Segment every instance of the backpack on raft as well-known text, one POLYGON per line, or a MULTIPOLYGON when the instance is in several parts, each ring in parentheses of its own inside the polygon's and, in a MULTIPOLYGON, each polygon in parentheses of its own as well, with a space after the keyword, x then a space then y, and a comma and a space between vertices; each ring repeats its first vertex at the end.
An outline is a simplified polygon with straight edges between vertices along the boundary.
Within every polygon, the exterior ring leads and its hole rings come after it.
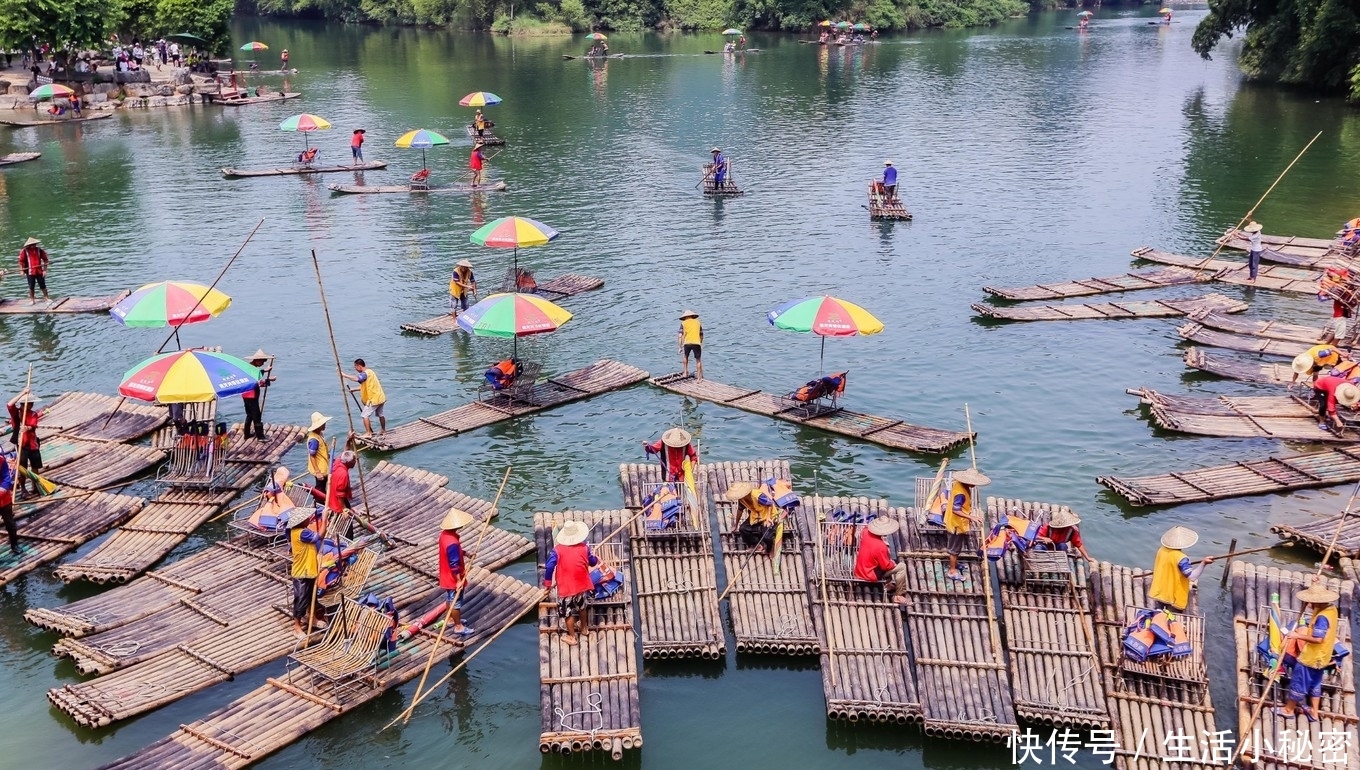
POLYGON ((369 592, 358 599, 359 604, 387 615, 391 618, 391 623, 385 631, 380 649, 384 652, 389 653, 395 652, 397 648, 396 636, 399 623, 399 612, 392 597, 381 597, 369 592))
POLYGON ((649 530, 663 530, 675 526, 683 509, 682 501, 670 483, 662 486, 653 494, 646 495, 643 499, 644 523, 645 528, 649 530))
POLYGON ((338 585, 342 576, 342 569, 346 569, 357 560, 358 552, 356 551, 343 556, 337 543, 331 540, 324 540, 320 551, 319 558, 324 561, 328 556, 332 559, 330 563, 322 567, 316 580, 316 590, 317 596, 321 596, 328 590, 338 585))
POLYGON ((590 576, 593 587, 593 598, 597 600, 608 599, 620 590, 623 585, 622 579, 611 566, 601 564, 591 569, 590 576))

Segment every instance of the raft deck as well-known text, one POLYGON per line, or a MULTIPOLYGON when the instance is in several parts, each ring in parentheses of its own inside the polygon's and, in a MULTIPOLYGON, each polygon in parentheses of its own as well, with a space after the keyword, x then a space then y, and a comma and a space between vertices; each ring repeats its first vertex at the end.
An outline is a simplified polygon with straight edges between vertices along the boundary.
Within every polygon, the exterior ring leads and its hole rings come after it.
MULTIPOLYGON (((1015 550, 1009 550, 996 565, 1009 655, 1009 673, 1018 717, 1028 722, 1083 730, 1108 729, 1110 724, 1091 618, 1087 562, 1074 553, 1036 553, 1029 563, 1015 550)), ((989 519, 996 522, 1002 516, 1017 516, 1043 524, 1065 506, 1006 499, 987 498, 989 519)))
POLYGON ((724 656, 726 645, 717 599, 716 567, 710 526, 711 508, 706 487, 700 482, 704 478, 702 465, 695 469, 697 509, 683 511, 673 534, 646 530, 646 520, 635 517, 642 508, 644 496, 654 493, 663 481, 660 464, 620 464, 620 477, 629 518, 634 518, 629 529, 631 562, 643 659, 696 658, 718 660, 724 656))
MULTIPOLYGON (((820 542, 815 534, 804 539, 805 560, 809 568, 808 596, 821 650, 820 669, 828 718, 855 721, 909 723, 923 720, 922 704, 913 676, 902 611, 880 584, 864 582, 853 577, 854 559, 865 524, 836 521, 835 513, 859 514, 862 520, 872 517, 887 517, 902 522, 906 510, 890 509, 886 500, 857 497, 832 497, 812 496, 804 498, 799 513, 801 530, 806 534, 821 528, 820 542)), ((890 554, 900 551, 890 539, 890 554)))
POLYGON ((87 297, 59 297, 48 301, 38 300, 36 304, 32 303, 26 298, 0 299, 0 314, 15 315, 65 314, 88 313, 106 313, 132 293, 126 290, 110 295, 87 297))
POLYGON ((541 581, 546 560, 553 547, 554 531, 570 520, 583 521, 591 528, 587 541, 599 558, 617 569, 626 586, 607 600, 590 600, 590 631, 575 645, 565 644, 564 619, 559 616, 556 601, 539 601, 539 654, 541 721, 540 752, 549 753, 609 752, 614 759, 622 759, 624 751, 642 747, 638 678, 639 674, 630 590, 633 579, 629 565, 629 547, 626 522, 633 515, 629 510, 584 512, 542 513, 535 514, 535 537, 538 549, 538 575, 541 581))
POLYGON ((1337 485, 1360 480, 1360 448, 1339 447, 1291 456, 1272 456, 1259 460, 1241 461, 1225 465, 1140 477, 1101 476, 1096 480, 1136 506, 1149 505, 1174 505, 1337 485))
POLYGON ((804 416, 801 409, 792 409, 781 401, 778 395, 760 390, 739 388, 707 379, 698 379, 679 372, 652 378, 649 384, 678 394, 735 408, 897 449, 933 454, 947 453, 969 442, 971 434, 912 425, 900 420, 855 412, 845 409, 827 410, 810 417, 804 416))
POLYGON ((1294 376, 1289 364, 1242 361, 1229 357, 1216 355, 1198 347, 1191 347, 1186 350, 1185 362, 1188 367, 1230 379, 1257 384, 1278 385, 1288 385, 1294 376))
POLYGON ((1264 355, 1292 358, 1305 351, 1315 343, 1300 342, 1257 336, 1246 336, 1224 332, 1209 328, 1196 321, 1190 321, 1177 328, 1177 332, 1179 336, 1196 344, 1264 355))
MULTIPOLYGON (((948 562, 944 528, 926 522, 922 508, 908 509, 903 530, 907 550, 901 552, 907 566, 907 624, 915 656, 916 674, 924 711, 924 730, 927 736, 998 742, 1006 740, 1017 728, 1014 704, 1000 641, 1000 633, 993 607, 994 598, 990 568, 972 545, 959 556, 959 568, 964 571, 963 582, 947 580, 948 562)), ((976 529, 969 539, 978 542, 976 529)))
POLYGON ((66 494, 75 494, 81 489, 102 489, 146 472, 164 460, 165 452, 154 448, 110 442, 75 440, 60 435, 42 441, 44 467, 41 475, 66 490, 66 494))
MULTIPOLYGON (((359 679, 360 687, 337 687, 302 675, 286 676, 282 670, 264 684, 200 720, 182 725, 177 731, 139 751, 103 766, 104 770, 120 770, 153 766, 243 768, 289 745, 320 726, 356 710, 390 690, 419 676, 431 655, 442 659, 464 646, 490 635, 489 631, 504 626, 532 610, 540 590, 512 578, 491 574, 469 586, 464 611, 465 620, 479 631, 474 636, 456 641, 446 637, 435 650, 436 635, 423 631, 401 646, 395 658, 379 668, 378 673, 359 679)), ((440 591, 415 608, 413 616, 431 610, 444 600, 440 591)))
POLYGON ((1190 319, 1204 326, 1217 330, 1241 335, 1300 342, 1310 345, 1320 343, 1325 332, 1321 326, 1309 326, 1266 320, 1225 316, 1215 312, 1194 315, 1190 319))
POLYGON ((0 586, 6 585, 21 576, 58 559, 112 528, 128 520, 144 506, 145 500, 139 497, 95 492, 41 503, 35 506, 29 515, 19 522, 20 553, 14 554, 6 547, 0 548, 0 586))
POLYGON ((1176 266, 1185 267, 1209 273, 1213 281, 1262 289, 1309 294, 1316 294, 1318 282, 1322 276, 1322 271, 1283 265, 1261 264, 1255 283, 1248 280, 1248 266, 1243 262, 1183 256, 1142 246, 1132 252, 1132 256, 1138 259, 1176 266))
MULTIPOLYGON (((553 278, 540 284, 533 293, 555 302, 565 298, 601 287, 604 282, 598 278, 570 273, 553 278)), ((425 320, 400 325, 401 330, 420 334, 435 336, 456 330, 458 327, 456 318, 450 311, 425 320)))
POLYGON ((871 221, 889 220, 906 221, 912 220, 913 216, 899 196, 890 197, 875 195, 874 188, 874 183, 870 183, 870 188, 868 194, 868 203, 864 206, 869 212, 871 221))
POLYGON ((142 438, 164 425, 168 419, 168 411, 164 408, 99 394, 72 391, 61 394, 44 407, 38 435, 44 439, 59 433, 65 438, 101 442, 128 442, 142 438))
MULTIPOLYGON (((1279 534, 1283 540, 1292 540, 1321 554, 1326 554, 1330 546, 1334 556, 1352 559, 1360 557, 1360 517, 1353 512, 1345 516, 1346 521, 1338 527, 1342 514, 1309 518, 1288 523, 1278 523, 1270 525, 1270 531, 1279 534)), ((1360 480, 1360 473, 1355 477, 1360 480)))
POLYGON ((481 141, 484 146, 504 146, 507 144, 504 138, 496 135, 491 128, 483 129, 482 135, 478 135, 474 126, 470 125, 466 125, 465 130, 469 138, 475 141, 481 141))
POLYGON ((327 173, 358 172, 385 169, 388 164, 384 161, 374 160, 356 164, 349 164, 277 167, 278 168, 241 169, 230 167, 221 167, 221 172, 224 177, 230 179, 274 176, 305 175, 327 173))
POLYGON ((1210 273, 1177 267, 1166 267, 1147 270, 1127 272, 1121 275, 1011 288, 982 287, 984 292, 1003 299, 1020 301, 1027 300, 1050 300, 1147 289, 1207 282, 1212 278, 1210 273))
POLYGON ((462 183, 443 185, 432 185, 422 188, 414 188, 410 184, 378 186, 368 185, 356 185, 328 184, 327 189, 337 194, 395 194, 404 193, 417 195, 448 192, 469 193, 500 192, 509 188, 503 180, 487 184, 477 185, 462 183))
MULTIPOLYGON (((1279 676, 1269 692, 1264 691, 1270 674, 1256 646, 1267 637, 1272 599, 1278 595, 1280 615, 1287 623, 1297 620, 1302 610, 1295 594, 1312 582, 1312 574, 1264 567, 1238 561, 1232 564, 1232 602, 1237 672, 1237 733, 1247 741, 1244 758, 1261 770, 1354 768, 1358 761, 1346 754, 1360 744, 1353 656, 1344 657, 1337 668, 1324 676, 1322 695, 1314 724, 1301 716, 1290 718, 1274 715, 1272 707, 1284 705, 1289 669, 1279 676), (1257 708, 1264 694, 1265 703, 1257 716, 1257 708)), ((1351 648, 1351 620, 1354 609, 1354 583, 1327 577, 1321 584, 1339 593, 1337 641, 1351 648)))
POLYGON ((755 460, 704 464, 704 483, 712 495, 723 556, 724 583, 737 652, 785 655, 811 655, 820 653, 820 643, 812 621, 807 592, 808 573, 802 543, 802 534, 793 517, 786 521, 779 551, 778 572, 771 556, 753 553, 742 540, 737 529, 743 517, 735 503, 726 499, 725 492, 737 481, 760 482, 770 478, 792 480, 788 462, 784 460, 755 460))
POLYGON ((577 370, 545 379, 534 386, 529 395, 512 400, 504 396, 496 396, 470 403, 393 428, 382 435, 374 434, 357 436, 357 443, 370 448, 385 451, 401 449, 457 435, 496 423, 630 386, 647 378, 649 373, 625 363, 604 359, 577 370))
POLYGON ((1317 428, 1316 409, 1291 396, 1247 397, 1214 396, 1210 397, 1172 396, 1149 390, 1135 391, 1149 407, 1153 423, 1167 430, 1207 436, 1254 438, 1268 438, 1316 442, 1354 442, 1360 439, 1350 428, 1341 433, 1317 428))
POLYGON ((1184 299, 1127 301, 1123 302, 1007 307, 1000 307, 977 303, 970 306, 977 314, 987 318, 1012 321, 1035 321, 1158 318, 1184 316, 1199 312, 1240 313, 1248 309, 1246 303, 1215 293, 1211 293, 1184 299))
MULTIPOLYGON (((1262 259, 1291 265, 1328 267, 1336 256, 1334 249, 1337 242, 1333 239, 1326 239, 1271 235, 1262 233, 1260 237, 1262 248, 1262 259)), ((1228 230, 1214 242, 1228 249, 1243 251, 1249 251, 1250 242, 1235 230, 1228 230)))

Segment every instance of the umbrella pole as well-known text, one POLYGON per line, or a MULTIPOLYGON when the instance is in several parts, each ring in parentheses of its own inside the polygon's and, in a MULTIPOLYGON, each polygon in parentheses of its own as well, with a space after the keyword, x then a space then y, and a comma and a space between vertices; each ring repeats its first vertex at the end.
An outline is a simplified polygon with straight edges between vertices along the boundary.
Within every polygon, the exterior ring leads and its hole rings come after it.
POLYGON ((819 376, 824 375, 824 357, 826 336, 821 336, 821 348, 819 360, 819 376))

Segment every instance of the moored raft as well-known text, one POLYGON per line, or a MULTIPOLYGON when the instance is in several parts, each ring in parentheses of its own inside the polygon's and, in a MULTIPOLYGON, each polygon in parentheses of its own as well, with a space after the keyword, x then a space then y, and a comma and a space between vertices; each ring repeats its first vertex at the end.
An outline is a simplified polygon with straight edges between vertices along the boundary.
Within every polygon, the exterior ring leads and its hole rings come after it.
MULTIPOLYGON (((603 285, 603 279, 571 273, 552 278, 539 284, 533 293, 555 302, 561 299, 596 289, 603 285)), ((426 320, 401 325, 400 330, 434 336, 457 330, 457 319, 450 311, 426 320)))
POLYGON ((40 152, 12 152, 0 157, 0 166, 5 166, 34 160, 42 156, 40 152))
POLYGON ((1000 307, 977 303, 971 308, 982 317, 1012 321, 1036 321, 1155 318, 1183 316, 1198 312, 1213 311, 1221 313, 1237 313, 1246 311, 1248 304, 1216 293, 1212 293, 1190 298, 1169 300, 1144 300, 1113 303, 1070 304, 1035 306, 1000 307))
POLYGON ((47 301, 39 301, 35 304, 29 302, 26 298, 0 299, 0 314, 21 315, 92 313, 105 313, 132 293, 128 289, 111 295, 88 297, 60 297, 47 301))
POLYGON ((631 511, 536 513, 534 522, 540 586, 546 560, 553 548, 555 531, 568 521, 583 521, 590 529, 586 542, 600 560, 616 568, 626 585, 609 599, 590 601, 590 631, 575 646, 564 643, 564 619, 559 616, 556 601, 539 601, 539 653, 541 724, 539 748, 543 754, 605 751, 615 760, 622 759, 624 751, 642 747, 636 642, 632 605, 628 597, 633 579, 629 565, 629 546, 626 527, 631 511))
POLYGON ((481 135, 478 135, 474 126, 470 125, 466 125, 465 130, 469 138, 475 141, 479 141, 486 146, 503 146, 507 144, 505 139, 495 134, 491 128, 484 129, 481 135))
MULTIPOLYGON (((805 560, 809 570, 808 595, 821 650, 820 669, 828 718, 904 724, 923 720, 922 704, 912 673, 910 655, 901 608, 886 595, 882 584, 864 582, 853 577, 854 560, 864 525, 837 521, 835 512, 890 518, 901 528, 906 510, 889 508, 886 500, 858 497, 805 497, 798 513, 800 530, 808 534, 822 528, 820 540, 815 534, 804 539, 805 560)), ((889 539, 890 554, 899 551, 889 539)))
POLYGON ((1351 443, 1360 439, 1353 429, 1349 428, 1339 433, 1329 429, 1319 429, 1316 418, 1316 409, 1291 396, 1249 397, 1208 397, 1174 396, 1144 390, 1135 392, 1150 406, 1150 415, 1157 425, 1168 430, 1192 434, 1223 437, 1264 438, 1318 442, 1334 442, 1351 443))
POLYGON ((164 460, 165 452, 155 448, 117 443, 69 439, 59 436, 44 441, 42 449, 44 464, 42 475, 59 486, 83 489, 95 489, 108 487, 116 483, 144 473, 164 460))
POLYGON ((1305 351, 1315 343, 1291 341, 1261 336, 1248 336, 1219 331, 1208 327, 1196 321, 1190 321, 1177 328, 1177 335, 1196 344, 1264 355, 1292 358, 1305 351))
MULTIPOLYGON (((716 570, 710 521, 709 491, 698 481, 704 477, 701 465, 695 469, 697 509, 687 507, 681 513, 672 532, 648 530, 645 518, 635 518, 629 529, 631 562, 643 659, 697 658, 719 660, 727 649, 717 601, 716 570)), ((630 518, 643 508, 643 498, 654 493, 663 481, 660 464, 620 464, 620 478, 630 518)))
POLYGON ((222 175, 226 178, 242 178, 295 175, 303 175, 327 173, 358 172, 383 169, 389 165, 384 161, 375 160, 349 165, 340 164, 325 166, 321 165, 250 169, 241 169, 230 167, 221 168, 222 175))
POLYGON ((1211 273, 1178 267, 1166 267, 1140 271, 1130 271, 1121 275, 1011 288, 999 288, 984 286, 983 291, 999 298, 1011 300, 1039 300, 1058 299, 1207 282, 1211 279, 1211 273))
POLYGON ((56 560, 132 517, 145 503, 144 498, 96 492, 91 494, 39 503, 31 514, 19 522, 18 532, 21 546, 20 554, 11 554, 8 548, 0 549, 0 586, 6 585, 18 577, 56 560))
POLYGON ((1319 281, 1323 274, 1322 270, 1280 265, 1261 265, 1255 282, 1249 281, 1247 263, 1219 259, 1199 258, 1175 254, 1147 247, 1140 247, 1132 252, 1133 258, 1187 268, 1209 273, 1213 281, 1255 288, 1316 295, 1319 281))
POLYGON ((165 407, 137 403, 101 394, 70 391, 62 394, 45 406, 39 428, 39 436, 45 439, 53 434, 61 434, 63 438, 104 442, 126 442, 142 438, 164 425, 169 418, 165 407))
POLYGON ((1339 447, 1291 456, 1272 456, 1257 460, 1245 460, 1223 465, 1140 477, 1100 476, 1096 480, 1136 506, 1149 505, 1172 505, 1275 493, 1293 490, 1330 486, 1360 481, 1360 448, 1339 447))
POLYGON ((878 194, 875 182, 870 182, 868 193, 868 202, 865 208, 869 211, 871 221, 886 220, 896 220, 909 221, 913 218, 911 213, 906 207, 900 196, 894 194, 891 198, 878 194))
MULTIPOLYGON (((1354 768, 1358 761, 1345 754, 1359 742, 1353 655, 1347 655, 1323 677, 1321 698, 1315 724, 1301 716, 1288 718, 1274 714, 1272 706, 1283 705, 1289 667, 1278 677, 1270 692, 1263 692, 1271 674, 1256 645, 1268 637, 1272 601, 1278 596, 1279 618, 1286 622, 1298 621, 1303 611, 1296 594, 1312 581, 1312 574, 1264 567, 1238 561, 1232 564, 1232 605, 1237 677, 1237 733, 1245 743, 1244 762, 1261 770, 1354 768), (1257 709, 1264 694, 1264 707, 1257 709)), ((1353 642, 1351 631, 1355 586, 1351 581, 1326 578, 1320 585, 1339 593, 1337 642, 1350 649, 1353 642)))
POLYGON ((454 436, 492 424, 633 385, 647 378, 649 373, 625 363, 604 359, 577 370, 548 378, 535 385, 529 395, 512 400, 502 395, 470 403, 393 428, 383 435, 369 434, 356 437, 359 444, 378 450, 396 450, 454 436))
POLYGON ((337 194, 395 194, 399 193, 424 194, 448 192, 465 193, 477 193, 505 191, 509 187, 503 180, 487 184, 475 185, 463 183, 440 185, 430 185, 426 187, 413 187, 409 184, 401 185, 387 185, 383 186, 328 184, 327 189, 337 194))
MULTIPOLYGON (((1287 264, 1302 266, 1329 266, 1338 255, 1336 251, 1337 239, 1326 239, 1271 235, 1262 233, 1260 237, 1262 248, 1262 259, 1287 264)), ((1229 230, 1215 241, 1216 244, 1232 250, 1246 251, 1249 249, 1249 241, 1236 230, 1229 230)))
POLYGON ((211 104, 227 106, 242 106, 288 100, 299 98, 303 95, 297 92, 272 92, 261 95, 255 96, 229 96, 225 98, 221 95, 205 94, 205 104, 211 104))
POLYGON ((1320 326, 1313 326, 1285 323, 1277 321, 1227 316, 1215 311, 1192 314, 1190 319, 1208 328, 1239 335, 1306 343, 1310 345, 1320 343, 1326 330, 1320 326))
POLYGON ((1325 555, 1330 550, 1333 555, 1345 559, 1354 559, 1360 556, 1360 518, 1351 513, 1322 516, 1315 516, 1290 522, 1275 523, 1270 526, 1270 531, 1278 534, 1284 541, 1292 541, 1325 555), (1340 522, 1344 515, 1345 523, 1340 522))
POLYGON ((93 114, 77 117, 68 117, 52 119, 42 119, 29 121, 8 119, 0 119, 0 125, 18 128, 49 125, 72 124, 107 119, 113 117, 112 112, 98 112, 93 114))
POLYGON ((1279 363, 1241 361, 1230 357, 1215 355, 1201 348, 1191 347, 1186 350, 1185 363, 1189 367, 1230 379, 1259 384, 1280 385, 1288 385, 1294 377, 1289 364, 1279 363))
POLYGON ((854 438, 889 447, 924 453, 942 454, 962 446, 970 440, 970 433, 931 428, 909 424, 901 420, 860 413, 841 408, 816 410, 812 416, 806 416, 805 408, 783 403, 778 395, 756 389, 745 389, 706 379, 699 379, 678 372, 651 378, 650 384, 671 392, 854 438))
MULTIPOLYGON (((1033 552, 1031 559, 1022 558, 1018 550, 1009 550, 996 565, 1006 632, 1009 669, 1017 715, 1027 722, 1078 729, 1108 729, 1110 722, 1089 610, 1088 570, 1086 561, 1069 552, 1033 552)), ((1003 516, 1017 516, 1043 524, 1065 506, 988 497, 987 504, 989 519, 996 522, 1003 516)))
POLYGON ((779 551, 779 568, 776 572, 774 557, 752 553, 739 536, 737 528, 743 517, 736 503, 726 499, 725 492, 738 481, 758 483, 767 479, 792 480, 788 462, 784 460, 755 460, 749 461, 707 463, 703 466, 705 484, 712 493, 723 557, 724 581, 733 633, 738 653, 790 655, 812 655, 820 653, 820 643, 811 618, 807 590, 809 575, 802 546, 803 537, 795 516, 786 521, 779 551))

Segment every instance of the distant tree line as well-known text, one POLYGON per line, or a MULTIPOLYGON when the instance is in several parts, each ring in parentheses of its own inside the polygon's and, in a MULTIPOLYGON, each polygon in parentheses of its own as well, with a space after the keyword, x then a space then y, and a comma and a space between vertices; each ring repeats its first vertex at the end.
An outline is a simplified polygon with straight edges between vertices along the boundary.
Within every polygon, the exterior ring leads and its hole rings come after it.
POLYGON ((136 37, 145 41, 176 33, 188 33, 203 39, 209 52, 219 52, 229 42, 229 25, 235 10, 234 0, 0 0, 0 48, 38 51, 47 50, 53 58, 61 60, 69 53, 90 49, 108 49, 114 35, 119 35, 124 45, 136 37))

